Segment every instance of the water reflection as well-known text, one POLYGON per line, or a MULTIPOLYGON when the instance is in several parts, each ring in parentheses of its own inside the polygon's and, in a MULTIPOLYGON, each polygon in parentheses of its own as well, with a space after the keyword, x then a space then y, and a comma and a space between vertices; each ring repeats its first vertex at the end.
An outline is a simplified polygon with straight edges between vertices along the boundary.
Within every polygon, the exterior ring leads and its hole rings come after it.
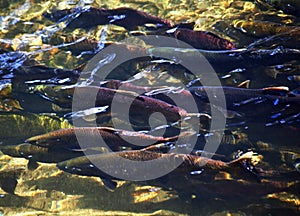
MULTIPOLYGON (((26 0, 22 1, 0 1, 0 17, 0 70, 1 82, 0 95, 1 147, 3 152, 0 158, 1 213, 6 214, 21 213, 34 215, 45 214, 104 214, 119 215, 131 213, 135 215, 171 215, 280 214, 297 215, 299 211, 299 130, 299 62, 299 3, 295 1, 218 1, 125 1, 65 1, 59 2, 26 0), (129 182, 118 181, 114 193, 106 190, 100 178, 75 175, 61 171, 53 164, 39 163, 49 160, 51 154, 55 157, 72 155, 67 159, 82 156, 83 152, 71 148, 57 149, 46 148, 46 154, 31 149, 40 147, 27 144, 18 145, 31 137, 64 128, 72 127, 70 116, 89 124, 95 120, 98 126, 113 127, 111 117, 116 118, 119 125, 127 127, 131 126, 141 134, 175 136, 181 128, 187 131, 195 130, 194 124, 200 125, 200 131, 194 131, 197 141, 194 151, 187 140, 177 145, 171 144, 155 147, 153 151, 165 153, 166 149, 179 149, 227 162, 250 151, 254 152, 251 164, 241 163, 243 171, 236 176, 227 170, 220 170, 212 175, 205 169, 197 169, 190 172, 173 173, 151 182, 129 182), (154 99, 163 100, 175 107, 171 95, 177 95, 185 101, 185 90, 198 89, 193 96, 201 109, 201 119, 188 118, 168 124, 157 117, 149 121, 141 113, 146 113, 146 107, 138 114, 134 111, 130 122, 123 121, 120 114, 110 113, 110 104, 88 107, 76 113, 71 111, 73 91, 69 91, 76 82, 86 85, 95 84, 101 74, 81 72, 86 63, 97 53, 110 44, 114 44, 133 53, 148 53, 152 56, 127 62, 114 69, 112 78, 117 80, 101 83, 102 88, 118 89, 121 83, 127 92, 120 92, 128 97, 136 97, 137 92, 149 92, 138 99, 150 96, 154 99), (133 41, 130 46, 116 43, 129 35, 165 35, 195 43, 202 37, 200 51, 210 61, 222 83, 227 99, 227 110, 208 105, 207 96, 201 93, 201 77, 196 77, 179 64, 182 56, 188 56, 192 60, 195 51, 170 47, 155 47, 140 41, 133 41), (209 131, 211 109, 216 109, 228 119, 225 134, 218 131, 209 131), (202 150, 209 137, 218 137, 223 141, 215 155, 202 150), (108 14, 106 23, 98 23, 99 13, 111 13, 110 9, 123 6, 142 10, 152 16, 133 10, 115 10, 113 14, 108 14), (23 146, 30 147, 19 152, 19 157, 5 151, 9 149, 20 150, 23 146), (168 53, 174 56, 173 61, 159 58, 160 53, 168 53), (140 17, 131 19, 128 11, 140 17), (249 79, 248 86, 238 85, 249 79), (90 17, 89 11, 97 11, 90 17), (182 83, 188 87, 182 91, 182 83), (123 82, 130 77, 130 82, 123 82), (90 8, 106 8, 100 10, 90 8)), ((104 56, 98 67, 103 67, 111 62, 110 56, 104 56)), ((121 146, 121 150, 132 150, 127 146, 121 146)), ((100 149, 89 149, 93 154, 100 149)), ((101 148, 102 153, 108 152, 101 148)), ((207 87, 213 91, 214 87, 207 87)))

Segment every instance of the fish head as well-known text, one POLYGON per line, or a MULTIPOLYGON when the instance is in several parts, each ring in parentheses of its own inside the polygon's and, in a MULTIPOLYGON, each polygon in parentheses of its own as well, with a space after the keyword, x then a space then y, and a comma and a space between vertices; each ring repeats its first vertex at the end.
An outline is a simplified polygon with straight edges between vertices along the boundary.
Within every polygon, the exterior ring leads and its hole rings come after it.
POLYGON ((89 176, 97 176, 98 170, 98 169, 87 157, 83 156, 81 157, 79 157, 64 161, 57 163, 57 166, 59 169, 69 173, 74 174, 89 176))

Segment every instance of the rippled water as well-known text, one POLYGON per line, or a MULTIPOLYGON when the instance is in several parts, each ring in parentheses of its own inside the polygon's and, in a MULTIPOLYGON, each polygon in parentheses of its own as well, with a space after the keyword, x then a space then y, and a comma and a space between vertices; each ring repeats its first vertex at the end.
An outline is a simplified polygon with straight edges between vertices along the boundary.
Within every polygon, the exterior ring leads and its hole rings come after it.
MULTIPOLYGON (((132 35, 158 34, 159 30, 155 25, 129 30, 117 25, 100 25, 87 29, 83 26, 73 29, 66 27, 70 20, 50 21, 49 16, 56 10, 84 7, 109 8, 128 7, 141 10, 177 24, 194 22, 193 29, 210 32, 234 43, 237 49, 246 49, 255 59, 243 63, 202 51, 211 62, 223 86, 236 87, 245 80, 250 80, 250 89, 260 89, 277 86, 284 87, 279 90, 265 89, 262 94, 233 105, 233 109, 242 108, 237 112, 218 110, 227 116, 227 124, 225 135, 214 132, 204 135, 222 137, 222 143, 217 152, 221 160, 230 161, 243 152, 252 151, 256 152, 255 166, 266 171, 264 180, 260 182, 254 179, 246 180, 232 177, 222 173, 202 182, 202 170, 198 171, 196 177, 183 174, 184 180, 171 174, 172 179, 165 179, 146 183, 123 181, 118 181, 118 185, 114 192, 108 191, 99 178, 74 175, 59 170, 54 163, 42 163, 35 169, 27 165, 27 159, 1 154, 0 187, 5 190, 0 190, 0 215, 78 215, 82 214, 103 215, 299 215, 299 171, 300 109, 299 92, 300 74, 299 7, 299 2, 286 0, 270 1, 199 0, 127 1, 64 1, 16 0, 14 1, 0 1, 0 137, 1 147, 20 144, 30 137, 59 129, 72 127, 72 120, 79 119, 89 126, 96 119, 98 126, 112 126, 106 114, 107 107, 100 106, 73 112, 70 108, 71 95, 64 89, 77 82, 85 85, 98 79, 100 75, 96 73, 81 73, 81 79, 77 80, 81 70, 91 58, 108 44, 118 42, 132 35), (277 97, 283 94, 296 95, 296 102, 286 103, 283 107, 279 107, 277 97), (4 185, 12 185, 11 179, 19 179, 14 194, 8 193, 4 185), (265 95, 276 95, 269 101, 262 99, 265 95), (277 176, 276 170, 285 174, 277 176), (99 114, 97 120, 94 113, 99 114)), ((127 62, 115 68, 110 78, 122 80, 130 79, 132 84, 145 87, 160 87, 158 91, 166 92, 166 86, 181 90, 182 86, 197 86, 202 77, 195 77, 177 63, 181 61, 182 53, 177 55, 176 50, 157 49, 152 52, 162 53, 171 52, 174 58, 170 61, 165 59, 147 57, 127 62)), ((137 126, 143 123, 142 118, 135 119, 136 130, 158 135, 167 126, 161 122, 159 116, 150 120, 151 129, 137 126)), ((142 41, 133 39, 129 43, 149 50, 151 46, 142 41)), ((110 65, 112 56, 104 56, 99 67, 110 65)), ((193 121, 181 123, 186 129, 192 129, 193 121)), ((129 122, 119 120, 118 125, 128 128, 129 122)), ((184 56, 193 55, 185 49, 184 56)), ((201 112, 210 113, 206 106, 201 112)), ((199 133, 199 140, 203 138, 203 134, 199 133)), ((239 96, 231 95, 229 100, 239 96)), ((171 129, 168 135, 174 135, 171 129)))

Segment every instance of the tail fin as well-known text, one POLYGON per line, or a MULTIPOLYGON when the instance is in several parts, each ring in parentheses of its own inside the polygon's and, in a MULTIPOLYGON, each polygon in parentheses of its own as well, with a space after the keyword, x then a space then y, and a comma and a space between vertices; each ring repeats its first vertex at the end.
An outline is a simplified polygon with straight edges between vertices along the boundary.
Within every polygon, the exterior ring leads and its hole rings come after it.
POLYGON ((233 166, 237 164, 242 164, 244 162, 251 162, 253 158, 254 153, 251 151, 249 152, 248 152, 242 155, 238 158, 234 160, 227 163, 229 166, 233 166))

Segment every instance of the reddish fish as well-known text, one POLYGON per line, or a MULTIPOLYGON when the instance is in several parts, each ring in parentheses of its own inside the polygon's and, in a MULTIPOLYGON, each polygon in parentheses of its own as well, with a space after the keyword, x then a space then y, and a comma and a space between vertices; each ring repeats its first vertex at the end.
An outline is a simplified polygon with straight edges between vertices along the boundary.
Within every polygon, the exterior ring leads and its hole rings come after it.
MULTIPOLYGON (((25 142, 44 147, 52 148, 53 147, 58 147, 70 149, 81 149, 81 147, 89 148, 101 146, 101 140, 98 138, 101 136, 105 142, 107 146, 113 150, 120 150, 124 147, 129 147, 133 149, 140 149, 148 145, 156 143, 175 142, 179 137, 177 136, 165 138, 160 136, 153 136, 138 132, 128 131, 106 127, 76 127, 78 128, 73 128, 57 130, 52 132, 32 137, 26 140, 25 142), (86 140, 80 145, 78 142, 77 136, 82 137, 86 140), (140 145, 134 145, 138 143, 140 145)), ((193 135, 192 132, 185 132, 180 135, 180 137, 188 137, 191 135, 193 135)))
POLYGON ((175 153, 167 154, 160 153, 144 150, 137 150, 135 151, 127 151, 110 153, 93 155, 89 156, 89 158, 85 157, 80 157, 58 163, 57 166, 60 169, 73 174, 88 176, 95 176, 100 177, 107 188, 114 189, 117 184, 112 180, 117 180, 119 179, 109 175, 95 166, 89 159, 92 159, 93 163, 99 164, 106 169, 114 170, 114 167, 117 163, 119 168, 127 169, 126 174, 138 176, 144 176, 144 170, 138 165, 139 169, 135 169, 134 166, 129 169, 120 158, 127 159, 133 161, 148 161, 157 159, 161 159, 167 163, 156 165, 163 169, 161 166, 174 167, 178 164, 182 164, 173 171, 177 177, 188 174, 192 172, 204 169, 207 171, 222 171, 220 170, 232 171, 238 168, 239 170, 244 169, 240 165, 245 162, 251 160, 252 154, 251 152, 244 154, 238 159, 227 163, 222 161, 207 158, 193 155, 183 154, 173 154, 175 153))
POLYGON ((187 43, 197 49, 212 50, 228 50, 235 49, 235 48, 234 44, 229 41, 218 36, 210 32, 202 31, 196 31, 188 29, 182 28, 177 28, 174 33, 174 37, 187 43))
POLYGON ((74 108, 86 109, 92 107, 85 107, 90 105, 95 106, 103 106, 110 105, 114 99, 114 106, 119 107, 130 106, 130 110, 136 115, 142 115, 140 116, 150 115, 153 113, 158 112, 164 115, 168 121, 172 122, 177 121, 181 119, 181 117, 196 116, 196 115, 187 113, 187 111, 181 108, 158 99, 153 98, 142 95, 139 95, 133 92, 127 91, 121 91, 102 87, 92 86, 87 86, 83 87, 59 88, 61 89, 53 88, 48 88, 43 90, 45 97, 61 106, 70 108, 72 105, 72 94, 73 96, 73 100, 80 102, 74 105, 79 106, 74 108), (85 101, 88 103, 80 103, 85 101), (89 102, 93 102, 89 104, 89 102))

